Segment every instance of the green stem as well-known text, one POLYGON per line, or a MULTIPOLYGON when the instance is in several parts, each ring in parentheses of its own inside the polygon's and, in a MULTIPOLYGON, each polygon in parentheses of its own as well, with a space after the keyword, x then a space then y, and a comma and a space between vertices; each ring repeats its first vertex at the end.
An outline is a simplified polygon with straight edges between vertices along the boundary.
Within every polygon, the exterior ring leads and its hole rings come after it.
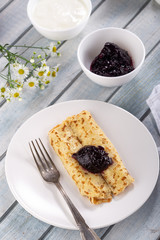
POLYGON ((21 45, 9 45, 9 47, 24 47, 28 48, 39 49, 43 50, 44 49, 49 50, 49 47, 44 47, 46 48, 33 46, 21 45))
POLYGON ((24 57, 20 56, 22 55, 15 54, 10 52, 10 54, 19 58, 27 62, 28 63, 30 63, 30 61, 24 57))
POLYGON ((31 62, 29 60, 15 53, 13 53, 11 52, 1 45, 0 46, 0 50, 4 56, 5 53, 8 53, 8 55, 11 55, 15 57, 15 56, 27 62, 27 63, 31 62))
POLYGON ((10 83, 11 78, 10 65, 9 63, 8 68, 8 79, 10 83))

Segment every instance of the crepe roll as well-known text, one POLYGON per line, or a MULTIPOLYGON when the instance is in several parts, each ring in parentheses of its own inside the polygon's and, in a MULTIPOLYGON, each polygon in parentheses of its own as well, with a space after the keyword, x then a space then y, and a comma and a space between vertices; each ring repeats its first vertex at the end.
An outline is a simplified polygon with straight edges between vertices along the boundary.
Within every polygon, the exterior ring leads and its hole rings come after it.
POLYGON ((113 164, 111 165, 105 170, 101 172, 102 177, 104 178, 107 184, 110 188, 113 195, 117 195, 123 191, 128 186, 135 181, 134 180, 134 179, 129 173, 125 167, 116 149, 112 143, 95 121, 91 115, 88 111, 85 110, 80 113, 67 118, 66 121, 68 125, 80 140, 83 146, 88 145, 98 146, 102 146, 109 155, 109 157, 113 160, 113 164))
POLYGON ((72 156, 72 154, 76 152, 83 147, 82 139, 81 139, 77 136, 76 131, 72 131, 71 123, 69 123, 65 120, 60 124, 56 126, 52 129, 49 132, 49 139, 50 143, 54 150, 61 160, 65 168, 77 186, 79 190, 82 195, 88 197, 92 204, 99 204, 103 202, 110 202, 112 199, 111 189, 110 188, 104 179, 101 174, 94 174, 84 169, 72 156))

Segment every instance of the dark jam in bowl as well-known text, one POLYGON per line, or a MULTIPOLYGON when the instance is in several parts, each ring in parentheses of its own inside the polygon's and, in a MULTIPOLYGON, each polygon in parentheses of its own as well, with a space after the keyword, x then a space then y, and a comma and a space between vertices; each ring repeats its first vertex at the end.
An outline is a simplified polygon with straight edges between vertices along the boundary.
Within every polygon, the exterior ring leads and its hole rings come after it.
POLYGON ((73 154, 72 157, 77 160, 82 167, 90 172, 95 173, 100 173, 106 169, 109 168, 107 167, 113 163, 113 162, 111 158, 109 158, 108 153, 105 152, 103 147, 101 146, 96 147, 94 146, 88 145, 83 147, 78 151, 79 152, 73 154))
POLYGON ((91 64, 90 68, 91 72, 92 72, 99 75, 108 77, 112 77, 124 75, 134 70, 134 69, 131 57, 128 54, 128 52, 122 49, 115 44, 114 43, 106 42, 104 46, 99 55, 95 58, 91 64))

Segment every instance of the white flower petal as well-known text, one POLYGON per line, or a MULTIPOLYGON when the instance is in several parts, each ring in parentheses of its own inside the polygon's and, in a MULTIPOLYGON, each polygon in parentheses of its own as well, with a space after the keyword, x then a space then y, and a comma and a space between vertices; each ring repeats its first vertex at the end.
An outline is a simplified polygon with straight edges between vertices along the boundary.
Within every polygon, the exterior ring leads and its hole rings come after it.
POLYGON ((12 69, 14 74, 17 79, 21 80, 26 78, 29 74, 29 68, 27 67, 23 64, 19 64, 12 69))
POLYGON ((38 81, 35 77, 31 77, 27 79, 26 83, 29 88, 32 88, 37 86, 38 85, 38 81))

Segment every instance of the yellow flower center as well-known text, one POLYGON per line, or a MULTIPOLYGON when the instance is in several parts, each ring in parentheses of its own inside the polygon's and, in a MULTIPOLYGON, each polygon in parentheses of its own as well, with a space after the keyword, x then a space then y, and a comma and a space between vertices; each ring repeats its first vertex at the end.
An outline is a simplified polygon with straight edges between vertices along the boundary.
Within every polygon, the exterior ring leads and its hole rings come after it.
POLYGON ((56 50, 56 46, 53 46, 52 51, 55 52, 56 52, 57 48, 56 50))
POLYGON ((15 98, 19 97, 19 93, 17 92, 15 93, 14 93, 13 97, 15 98))
POLYGON ((43 66, 46 66, 45 62, 44 64, 43 62, 43 66))
POLYGON ((38 72, 39 77, 40 76, 43 76, 44 75, 44 71, 42 71, 38 72))
POLYGON ((51 73, 52 72, 48 71, 47 76, 50 76, 51 73))
POLYGON ((28 83, 29 87, 34 87, 35 83, 34 82, 30 82, 28 83))
POLYGON ((6 89, 4 88, 6 87, 2 87, 1 90, 2 93, 4 93, 6 89))
POLYGON ((24 70, 23 69, 19 69, 18 72, 21 76, 22 75, 24 74, 24 70))
POLYGON ((50 82, 48 79, 45 83, 45 84, 49 84, 50 82))
POLYGON ((56 77, 56 72, 54 70, 52 73, 52 77, 56 77))

